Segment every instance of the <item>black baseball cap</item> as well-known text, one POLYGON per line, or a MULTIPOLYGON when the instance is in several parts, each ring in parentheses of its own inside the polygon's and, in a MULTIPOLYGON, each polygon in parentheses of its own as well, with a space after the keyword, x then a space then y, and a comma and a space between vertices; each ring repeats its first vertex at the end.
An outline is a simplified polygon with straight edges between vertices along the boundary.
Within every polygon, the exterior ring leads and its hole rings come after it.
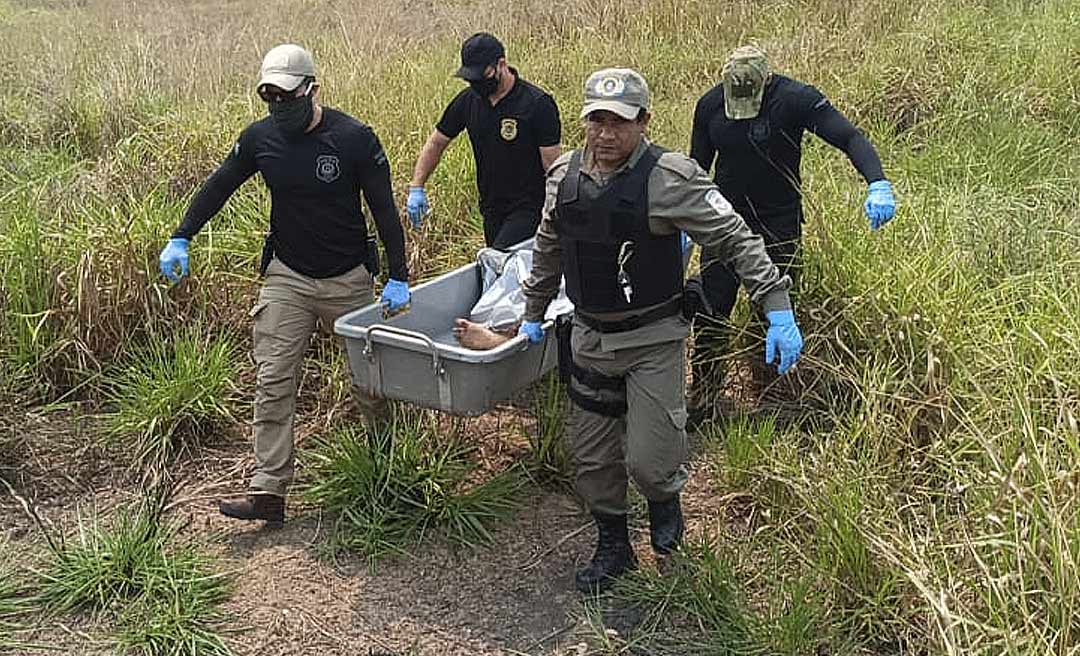
POLYGON ((484 78, 486 68, 505 56, 505 50, 503 45, 494 35, 484 32, 480 32, 471 36, 463 42, 461 50, 461 59, 462 65, 458 70, 455 75, 468 81, 476 81, 484 78))

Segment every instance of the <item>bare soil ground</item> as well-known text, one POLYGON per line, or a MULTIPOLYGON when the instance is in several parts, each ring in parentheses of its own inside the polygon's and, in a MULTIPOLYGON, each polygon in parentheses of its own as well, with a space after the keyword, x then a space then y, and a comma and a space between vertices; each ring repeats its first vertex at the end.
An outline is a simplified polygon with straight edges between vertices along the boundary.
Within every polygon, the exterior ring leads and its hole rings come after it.
MULTIPOLYGON (((536 490, 510 520, 497 528, 491 546, 474 550, 450 547, 435 536, 406 555, 381 560, 373 567, 357 555, 329 556, 324 546, 330 518, 290 498, 289 519, 280 529, 232 521, 216 513, 216 498, 242 490, 251 458, 243 431, 201 449, 178 466, 188 483, 181 487, 170 511, 220 559, 219 568, 233 573, 234 593, 226 605, 228 642, 237 655, 355 654, 579 654, 590 628, 584 618, 583 599, 573 588, 573 572, 591 556, 595 535, 588 517, 569 494, 536 490)), ((56 531, 70 533, 88 510, 106 511, 139 498, 138 477, 96 444, 96 419, 73 408, 47 414, 27 412, 3 420, 4 440, 9 446, 0 463, 0 473, 36 510, 44 524, 56 531)), ((27 641, 67 653, 113 654, 106 630, 91 617, 39 618, 27 641)), ((5 490, 0 491, 0 525, 14 556, 32 568, 46 553, 43 536, 17 499, 5 490)), ((517 421, 508 409, 470 427, 484 436, 481 461, 496 463, 512 458, 522 447, 505 433, 517 421)), ((685 499, 691 532, 722 514, 706 470, 694 474, 685 499)), ((609 626, 628 634, 642 617, 632 609, 610 609, 609 626)), ((642 517, 636 517, 635 545, 645 567, 651 567, 647 531, 642 517)), ((310 427, 300 426, 299 434, 310 433, 310 427)))
MULTIPOLYGON (((289 501, 288 520, 279 528, 227 519, 216 512, 218 498, 244 491, 252 461, 247 429, 238 425, 179 460, 172 472, 182 480, 170 508, 189 534, 219 559, 218 569, 231 573, 235 588, 224 609, 228 622, 221 628, 235 654, 269 656, 318 653, 329 655, 585 655, 587 637, 595 632, 586 619, 585 599, 573 589, 573 573, 590 558, 596 540, 592 522, 571 494, 534 488, 515 515, 495 529, 493 543, 478 549, 454 548, 434 535, 404 555, 380 560, 373 567, 362 556, 329 553, 325 545, 331 519, 293 494, 289 501)), ((21 503, 25 500, 53 534, 70 534, 90 510, 107 513, 117 506, 137 501, 142 490, 139 474, 125 467, 121 446, 101 447, 101 420, 76 405, 51 412, 21 411, 0 416, 0 474, 17 496, 0 485, 0 537, 28 570, 48 554, 43 534, 21 503)), ((705 531, 746 532, 749 518, 741 495, 725 493, 715 470, 699 457, 690 462, 691 478, 683 497, 689 540, 705 531)), ((476 448, 480 470, 500 471, 524 455, 528 447, 522 432, 533 424, 521 400, 480 418, 457 421, 476 448)), ((107 630, 92 617, 38 618, 26 641, 63 652, 93 655, 114 653, 107 630)), ((305 478, 303 451, 312 436, 325 430, 326 410, 311 401, 316 395, 302 395, 297 433, 301 482, 305 478)), ((726 405, 752 411, 761 399, 745 361, 729 370, 726 405)), ((606 627, 629 639, 645 612, 604 599, 599 606, 606 627)), ((643 567, 653 567, 642 498, 632 495, 635 548, 643 567)))

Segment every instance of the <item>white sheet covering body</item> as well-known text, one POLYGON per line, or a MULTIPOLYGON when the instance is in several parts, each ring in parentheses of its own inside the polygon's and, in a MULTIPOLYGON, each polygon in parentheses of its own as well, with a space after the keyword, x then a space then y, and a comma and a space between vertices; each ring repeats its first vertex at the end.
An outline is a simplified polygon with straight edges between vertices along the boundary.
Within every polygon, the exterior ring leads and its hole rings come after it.
MULTIPOLYGON (((528 249, 506 252, 491 248, 484 248, 477 253, 477 260, 481 270, 483 291, 480 298, 471 311, 469 320, 495 330, 506 330, 521 322, 525 310, 525 299, 522 288, 522 281, 528 277, 532 264, 533 251, 528 249)), ((545 321, 573 311, 573 305, 566 295, 564 279, 556 299, 548 306, 545 321)))

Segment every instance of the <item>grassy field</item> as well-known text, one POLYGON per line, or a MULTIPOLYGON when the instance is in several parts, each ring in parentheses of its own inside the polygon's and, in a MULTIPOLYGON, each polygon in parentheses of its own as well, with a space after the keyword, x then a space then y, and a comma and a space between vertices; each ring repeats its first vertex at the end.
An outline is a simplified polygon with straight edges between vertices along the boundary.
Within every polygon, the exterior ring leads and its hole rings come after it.
MULTIPOLYGON (((694 101, 714 84, 727 51, 747 41, 766 47, 777 70, 815 84, 875 142, 900 200, 899 216, 886 229, 871 235, 861 210, 865 187, 844 156, 811 137, 805 150, 806 255, 799 315, 808 344, 796 380, 807 406, 796 421, 747 418, 703 432, 694 464, 695 476, 713 475, 733 521, 700 526, 677 572, 664 578, 643 572, 614 594, 646 610, 648 619, 632 639, 604 632, 602 611, 585 605, 597 628, 591 653, 814 654, 1080 654, 1080 175, 1080 5, 1074 0, 960 0, 949 3, 818 0, 751 2, 572 0, 566 2, 247 0, 228 2, 0 0, 0 357, 0 392, 12 421, 28 408, 75 403, 107 416, 102 441, 134 437, 142 464, 199 447, 197 426, 240 422, 251 399, 247 314, 257 286, 255 266, 269 206, 262 185, 249 182, 193 242, 191 281, 172 290, 158 278, 156 257, 195 189, 227 152, 240 129, 265 112, 252 88, 262 53, 277 42, 296 41, 315 51, 325 101, 373 125, 388 151, 401 200, 419 147, 460 83, 452 77, 461 38, 482 27, 503 36, 513 66, 555 95, 563 114, 565 145, 580 146, 579 87, 590 70, 609 65, 635 66, 648 80, 655 97, 650 136, 670 148, 686 149, 694 101)), ((174 530, 147 530, 140 558, 173 592, 198 598, 196 624, 170 616, 170 598, 128 591, 145 602, 118 619, 118 645, 157 654, 193 631, 197 654, 224 650, 205 622, 227 589, 202 573, 208 563, 188 543, 169 549, 174 530), (160 625, 165 639, 131 632, 160 625)), ((435 211, 423 232, 408 232, 411 271, 420 280, 470 260, 482 241, 469 148, 463 138, 450 149, 428 187, 435 211)), ((312 454, 315 497, 329 500, 371 484, 347 472, 350 462, 372 463, 348 434, 312 454)), ((57 565, 44 568, 38 596, 74 605, 58 578, 82 585, 90 558, 112 535, 97 526, 79 529, 85 540, 54 549, 57 565)), ((367 533, 338 541, 382 553, 386 534, 413 538, 446 506, 466 520, 460 539, 487 535, 457 500, 439 497, 439 506, 378 531, 371 514, 353 518, 367 533)), ((329 427, 347 395, 342 359, 321 346, 314 407, 329 427)), ((535 478, 562 480, 560 455, 539 443, 535 478)), ((0 476, 17 469, 18 432, 0 432, 0 476)), ((515 483, 480 501, 503 512, 521 490, 515 483)), ((454 450, 452 467, 424 469, 460 480, 469 454, 454 450)), ((0 645, 26 613, 0 609, 0 645)), ((115 517, 117 536, 137 532, 142 514, 115 517)), ((544 435, 556 435, 545 412, 563 412, 549 391, 540 416, 544 435)), ((419 418, 409 434, 424 435, 434 420, 419 418)))

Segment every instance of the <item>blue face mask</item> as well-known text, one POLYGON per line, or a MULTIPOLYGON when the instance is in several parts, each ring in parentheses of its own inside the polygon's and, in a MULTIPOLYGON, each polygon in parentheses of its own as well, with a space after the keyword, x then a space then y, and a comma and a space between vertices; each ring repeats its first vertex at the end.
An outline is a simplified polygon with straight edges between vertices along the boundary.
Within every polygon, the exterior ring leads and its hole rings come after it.
POLYGON ((309 88, 305 95, 267 103, 270 116, 275 126, 285 137, 296 137, 302 135, 311 123, 314 115, 314 102, 309 88))

